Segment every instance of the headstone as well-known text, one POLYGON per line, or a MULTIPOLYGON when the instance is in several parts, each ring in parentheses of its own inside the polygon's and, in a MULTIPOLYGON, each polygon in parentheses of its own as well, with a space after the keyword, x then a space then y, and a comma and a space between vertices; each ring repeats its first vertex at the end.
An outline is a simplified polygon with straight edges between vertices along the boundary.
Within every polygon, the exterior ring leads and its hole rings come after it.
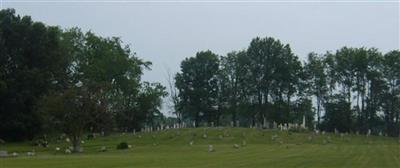
POLYGON ((211 122, 211 127, 214 127, 214 122, 211 122))
POLYGON ((219 139, 222 140, 223 138, 223 136, 221 135, 219 135, 219 139))
POLYGON ((56 147, 55 150, 57 152, 59 152, 61 149, 58 147, 56 147))
POLYGON ((246 140, 243 140, 242 142, 242 146, 246 146, 247 144, 246 140))
POLYGON ((232 120, 230 123, 231 128, 232 127, 234 127, 234 122, 232 120))
POLYGON ((203 136, 204 140, 205 139, 207 138, 207 134, 204 133, 203 136))
POLYGON ((383 135, 381 130, 379 133, 379 136, 382 136, 383 135))
POLYGON ((18 153, 17 152, 13 152, 12 155, 13 157, 17 157, 18 155, 18 153))
POLYGON ((208 145, 208 152, 214 152, 215 151, 213 147, 213 145, 208 145))
POLYGON ((278 139, 278 135, 274 134, 276 135, 272 135, 271 138, 271 140, 274 141, 278 139))
POLYGON ((240 127, 240 125, 239 120, 236 120, 236 127, 240 127))
POLYGON ((102 146, 100 149, 101 152, 106 152, 107 151, 107 147, 106 146, 102 146))
POLYGON ((69 140, 71 139, 67 138, 64 140, 68 143, 71 141, 69 140))
POLYGON ((35 156, 35 152, 33 151, 31 152, 27 152, 27 156, 35 156))
POLYGON ((191 147, 194 143, 194 141, 190 141, 189 144, 191 147))
POLYGON ((236 149, 239 149, 241 147, 237 144, 235 144, 232 146, 236 149))
POLYGON ((306 127, 306 118, 304 114, 303 117, 303 121, 301 126, 304 130, 306 127))
POLYGON ((8 157, 8 152, 4 150, 0 150, 0 157, 8 157))
POLYGON ((66 149, 65 152, 65 154, 71 154, 71 150, 70 149, 66 149))
POLYGON ((313 137, 311 136, 309 136, 308 139, 309 142, 312 142, 313 141, 313 137))

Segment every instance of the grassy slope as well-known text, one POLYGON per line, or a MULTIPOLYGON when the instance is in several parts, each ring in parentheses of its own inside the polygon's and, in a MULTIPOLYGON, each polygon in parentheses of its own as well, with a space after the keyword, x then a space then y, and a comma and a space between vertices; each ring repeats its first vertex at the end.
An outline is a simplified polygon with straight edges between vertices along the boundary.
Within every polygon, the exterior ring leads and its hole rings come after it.
POLYGON ((210 129, 199 128, 195 129, 178 129, 152 133, 145 133, 135 136, 118 134, 111 136, 98 138, 87 142, 83 145, 85 152, 81 154, 66 155, 61 153, 55 154, 55 147, 65 148, 69 144, 50 144, 48 149, 33 147, 29 143, 7 144, 4 148, 11 152, 15 151, 23 155, 34 148, 38 155, 34 157, 20 156, 16 158, 0 158, 0 168, 7 168, 112 168, 149 167, 274 167, 362 167, 391 167, 396 168, 400 167, 400 144, 395 138, 381 137, 370 137, 351 135, 341 136, 332 134, 318 135, 312 143, 308 139, 311 133, 293 133, 242 128, 216 128, 210 129), (127 150, 116 150, 116 145, 121 141, 126 141, 135 147, 127 150), (235 150, 233 144, 242 144, 244 139, 247 145, 235 150), (208 152, 207 144, 213 144, 216 151, 211 153, 208 152), (103 153, 99 152, 101 146, 107 146, 109 151, 103 153), (271 136, 277 134, 280 140, 272 141, 271 136), (206 130, 209 138, 205 139, 201 137, 206 130), (193 139, 194 145, 190 147, 189 142, 193 139), (324 144, 329 138, 332 143, 324 144), (223 139, 219 139, 219 135, 224 135, 223 139))

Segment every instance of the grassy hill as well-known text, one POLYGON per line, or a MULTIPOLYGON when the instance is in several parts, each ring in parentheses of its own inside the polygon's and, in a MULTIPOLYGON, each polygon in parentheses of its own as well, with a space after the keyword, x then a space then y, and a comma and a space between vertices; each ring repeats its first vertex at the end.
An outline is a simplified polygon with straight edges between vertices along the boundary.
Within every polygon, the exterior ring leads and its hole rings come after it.
POLYGON ((0 158, 0 168, 120 168, 143 167, 258 167, 350 167, 380 167, 391 167, 396 168, 400 167, 400 143, 398 138, 358 135, 323 134, 315 135, 311 133, 299 133, 271 130, 262 130, 246 128, 198 128, 194 129, 174 129, 151 133, 123 134, 115 134, 105 137, 98 137, 93 140, 85 140, 83 146, 84 152, 80 154, 67 154, 63 152, 70 144, 63 142, 58 143, 53 142, 46 148, 33 146, 31 142, 21 143, 9 143, 0 147, 0 151, 6 149, 9 153, 16 152, 20 155, 14 158, 0 158), (126 142, 133 147, 125 150, 117 150, 116 146, 121 142, 126 142), (26 156, 26 152, 36 150, 36 156, 31 157, 26 156), (207 148, 211 143, 216 151, 210 153, 207 148), (105 152, 99 151, 105 146, 109 149, 105 152), (60 147, 62 151, 56 152, 55 147, 60 147), (234 144, 239 144, 240 148, 233 148, 234 144))

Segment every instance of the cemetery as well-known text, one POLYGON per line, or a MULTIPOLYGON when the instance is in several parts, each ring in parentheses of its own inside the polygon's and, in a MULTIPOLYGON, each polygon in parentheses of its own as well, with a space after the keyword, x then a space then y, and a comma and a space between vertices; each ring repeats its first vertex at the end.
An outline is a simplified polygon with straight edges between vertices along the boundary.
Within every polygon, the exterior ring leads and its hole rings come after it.
POLYGON ((321 0, 248 0, 104 0, 0 0, 0 168, 229 168, 400 168, 400 99, 399 0, 378 1, 374 0, 339 1, 321 0))
POLYGON ((49 140, 48 146, 34 146, 31 142, 15 143, 5 143, 0 146, 0 165, 5 168, 51 168, 55 166, 59 168, 92 167, 100 168, 119 167, 222 167, 296 167, 300 166, 305 167, 380 167, 395 168, 400 166, 400 139, 391 137, 372 135, 360 135, 344 133, 318 133, 318 131, 311 131, 299 133, 286 130, 274 129, 248 128, 218 127, 206 127, 202 128, 180 128, 162 129, 131 133, 117 133, 107 136, 97 136, 81 144, 82 152, 78 153, 72 153, 71 144, 66 141, 49 140), (208 138, 203 138, 204 134, 208 138))

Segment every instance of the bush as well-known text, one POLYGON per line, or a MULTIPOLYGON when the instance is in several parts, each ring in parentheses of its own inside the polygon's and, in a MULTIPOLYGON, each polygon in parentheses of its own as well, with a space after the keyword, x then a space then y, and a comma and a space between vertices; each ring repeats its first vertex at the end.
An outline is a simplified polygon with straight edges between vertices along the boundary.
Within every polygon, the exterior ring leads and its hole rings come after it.
POLYGON ((117 145, 117 149, 121 150, 126 149, 130 148, 129 147, 128 143, 126 142, 122 142, 117 145))

